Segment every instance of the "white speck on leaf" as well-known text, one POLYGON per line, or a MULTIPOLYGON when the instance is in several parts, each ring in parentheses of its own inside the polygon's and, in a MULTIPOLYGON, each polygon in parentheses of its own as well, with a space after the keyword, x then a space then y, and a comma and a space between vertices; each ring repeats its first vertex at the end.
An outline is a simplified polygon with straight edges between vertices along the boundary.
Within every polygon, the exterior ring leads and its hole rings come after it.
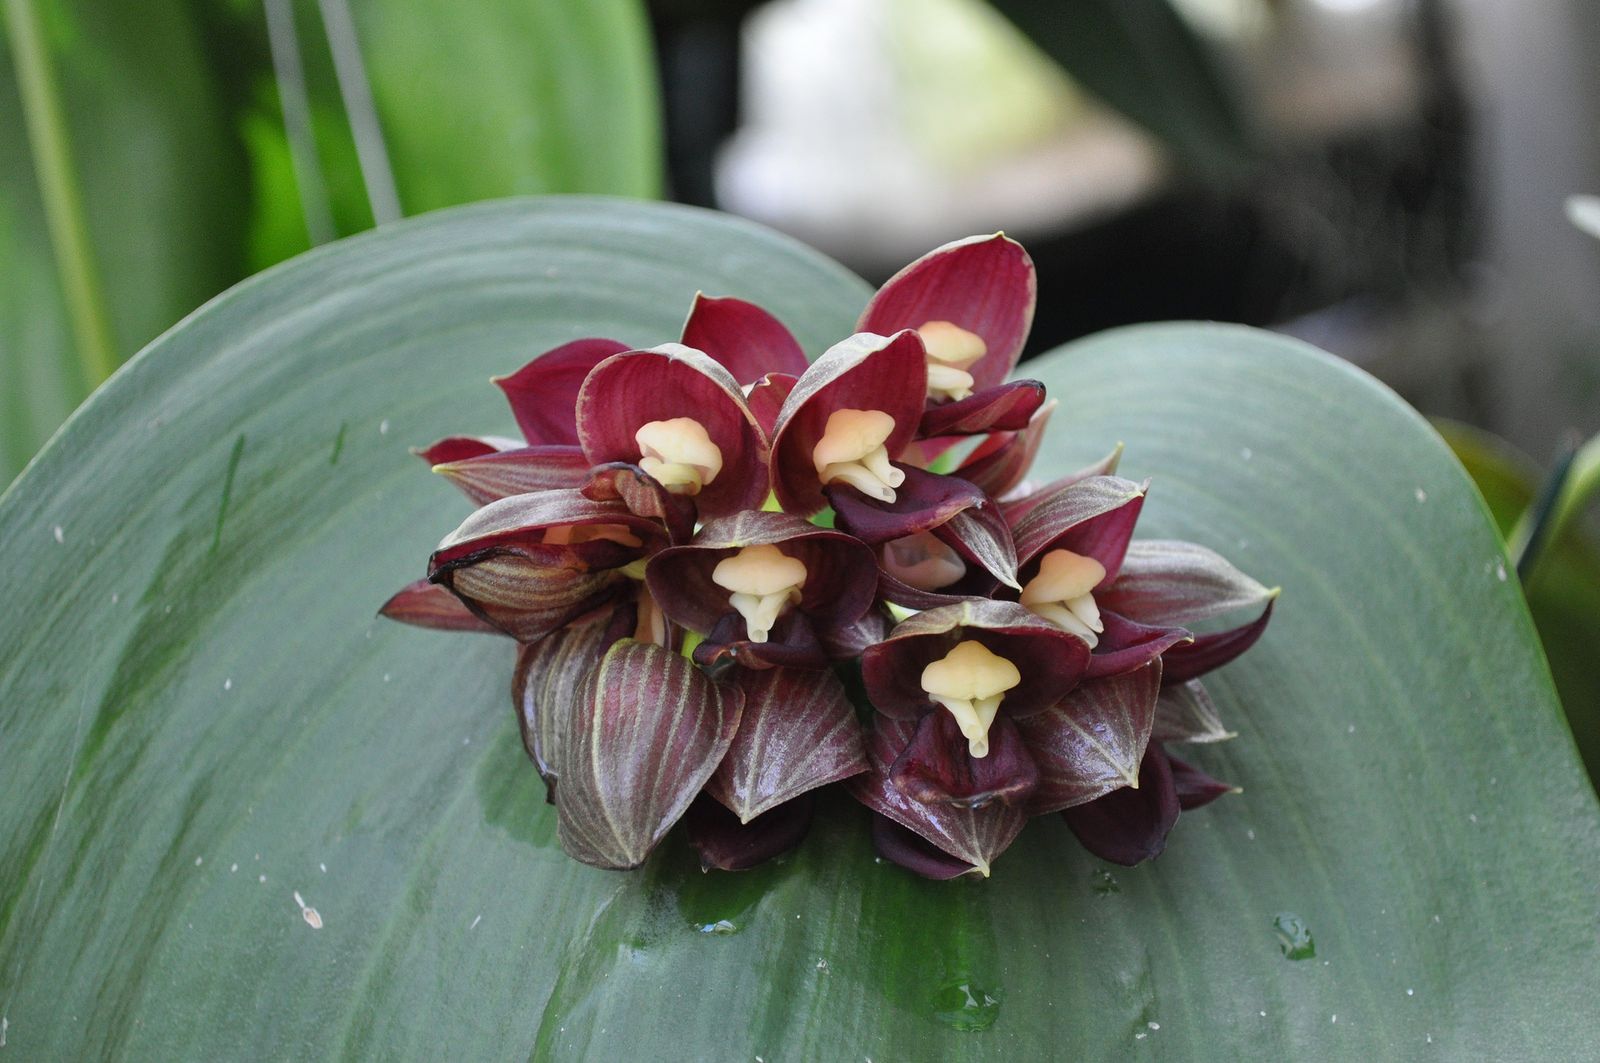
POLYGON ((384 419, 380 421, 379 430, 379 435, 385 435, 389 432, 390 423, 388 419, 384 419))
POLYGON ((1478 823, 1478 818, 1475 813, 1469 813, 1469 821, 1474 824, 1478 823))
POLYGON ((55 525, 52 530, 53 538, 59 544, 64 543, 64 528, 60 525, 55 525))
POLYGON ((323 925, 322 918, 315 908, 307 906, 298 891, 293 891, 294 902, 300 907, 303 920, 313 929, 321 929, 323 925))
POLYGON ((1426 492, 1423 488, 1419 487, 1415 489, 1415 498, 1418 504, 1422 504, 1426 502, 1428 497, 1426 492))
POLYGON ((1249 461, 1253 455, 1251 448, 1247 447, 1242 447, 1240 453, 1241 460, 1249 461))
POLYGON ((1135 1034, 1135 1040, 1141 1040, 1147 1038, 1148 1034, 1145 1032, 1140 1032, 1135 1034))
POLYGON ((230 868, 230 873, 236 873, 238 869, 238 863, 233 863, 230 868))
POLYGON ((469 926, 469 931, 475 929, 482 919, 482 915, 478 914, 469 926))
POLYGON ((200 867, 203 863, 203 856, 197 856, 194 862, 196 867, 200 867))
POLYGON ((224 691, 231 691, 232 686, 232 682, 231 677, 226 679, 225 680, 223 686, 224 691))
POLYGON ((327 872, 326 863, 319 863, 319 868, 321 872, 325 874, 327 872))
POLYGON ((267 877, 264 873, 258 876, 258 881, 263 884, 267 881, 267 877))
POLYGON ((1506 582, 1508 578, 1508 574, 1503 560, 1496 563, 1496 573, 1497 579, 1501 582, 1506 582))
POLYGON ((1246 833, 1247 839, 1253 841, 1256 837, 1254 829, 1247 829, 1246 833))
POLYGON ((1330 1018, 1330 1022, 1335 1023, 1337 1022, 1337 1015, 1333 1014, 1330 1018))
POLYGON ((1409 997, 1414 995, 1414 989, 1408 988, 1406 991, 1406 995, 1409 997))
POLYGON ((116 605, 120 602, 120 594, 117 592, 113 592, 111 596, 111 604, 116 605))

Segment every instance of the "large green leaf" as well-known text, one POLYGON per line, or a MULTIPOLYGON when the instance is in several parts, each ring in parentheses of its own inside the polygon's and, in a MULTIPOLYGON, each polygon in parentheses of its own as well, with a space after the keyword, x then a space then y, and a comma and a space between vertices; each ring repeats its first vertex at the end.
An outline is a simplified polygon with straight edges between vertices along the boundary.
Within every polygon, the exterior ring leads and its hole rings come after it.
MULTIPOLYGON (((10 0, 18 12, 36 11, 55 78, 31 89, 55 93, 64 116, 64 133, 95 267, 105 292, 105 311, 114 356, 129 356, 179 317, 243 275, 245 161, 229 134, 217 88, 182 0, 10 0)), ((6 483, 96 382, 84 379, 46 223, 29 132, 25 129, 15 50, 19 44, 0 21, 0 275, 0 481, 6 483)))
POLYGON ((593 331, 640 343, 672 336, 696 288, 763 300, 815 350, 849 329, 867 289, 835 266, 751 225, 679 208, 560 199, 465 208, 384 230, 312 254, 238 287, 164 337, 92 400, 0 502, 9 596, 0 625, 0 915, 0 1024, 25 1058, 367 1057, 776 1059, 1109 1058, 1135 1054, 1179 1059, 1582 1058, 1595 1042, 1600 818, 1565 731, 1528 617, 1477 493, 1434 433, 1389 393, 1356 371, 1291 341, 1234 328, 1181 325, 1111 333, 1034 364, 1063 402, 1042 461, 1073 468, 1126 440, 1126 473, 1156 476, 1143 533, 1194 537, 1286 589, 1267 638, 1211 685, 1239 739, 1192 755, 1246 792, 1182 819, 1170 850, 1150 867, 1107 870, 1052 820, 1033 824, 988 881, 930 884, 873 859, 859 810, 837 798, 808 842, 787 862, 743 875, 700 875, 677 839, 641 873, 600 873, 564 858, 509 706, 511 647, 491 638, 407 630, 371 615, 465 506, 404 449, 447 431, 512 427, 484 378, 553 343, 593 331), (1286 959, 1275 926, 1314 937, 1314 959, 1286 959))
MULTIPOLYGON (((1600 669, 1595 668, 1596 646, 1600 644, 1600 545, 1580 520, 1544 546, 1524 588, 1530 609, 1546 653, 1567 718, 1592 780, 1600 780, 1600 669)), ((1498 437, 1459 423, 1442 422, 1438 428, 1479 487, 1502 534, 1509 535, 1524 512, 1535 500, 1543 474, 1529 457, 1498 437)))

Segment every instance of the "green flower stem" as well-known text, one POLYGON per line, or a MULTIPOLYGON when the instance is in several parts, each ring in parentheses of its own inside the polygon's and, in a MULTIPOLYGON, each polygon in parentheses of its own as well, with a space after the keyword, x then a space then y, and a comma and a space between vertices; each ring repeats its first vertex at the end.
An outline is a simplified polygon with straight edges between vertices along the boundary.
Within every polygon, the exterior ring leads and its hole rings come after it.
POLYGON ((1509 548, 1526 580, 1530 579, 1537 564, 1539 553, 1530 558, 1526 557, 1531 548, 1537 550, 1534 544, 1553 545, 1600 491, 1600 434, 1589 440, 1573 454, 1555 499, 1541 514, 1539 505, 1530 506, 1520 517, 1509 538, 1509 548), (1545 527, 1539 527, 1542 516, 1545 527))
POLYGON ((104 289, 93 256, 66 123, 52 65, 35 0, 5 0, 6 19, 30 144, 57 265, 74 334, 82 377, 87 387, 93 389, 110 376, 119 363, 106 306, 104 289))

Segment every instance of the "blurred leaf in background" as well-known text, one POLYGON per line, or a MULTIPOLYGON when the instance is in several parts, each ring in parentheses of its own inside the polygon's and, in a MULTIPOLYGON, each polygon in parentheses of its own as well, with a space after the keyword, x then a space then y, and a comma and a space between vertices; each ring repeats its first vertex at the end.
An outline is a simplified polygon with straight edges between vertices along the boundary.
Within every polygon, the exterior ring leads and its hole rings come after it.
POLYGON ((993 0, 993 5, 1093 94, 1161 139, 1195 172, 1221 177, 1235 172, 1252 154, 1253 135, 1227 75, 1216 56, 1170 0, 993 0))
MULTIPOLYGON (((1600 781, 1600 671, 1595 668, 1596 647, 1600 645, 1600 544, 1581 520, 1575 520, 1544 547, 1525 584, 1525 593, 1568 719, 1591 779, 1600 781)), ((1440 420, 1435 423, 1484 495, 1502 535, 1510 535, 1520 516, 1534 501, 1544 476, 1532 459, 1498 436, 1460 423, 1440 420)))
POLYGON ((241 278, 314 245, 391 219, 452 204, 521 193, 590 192, 653 198, 661 185, 659 105, 647 22, 639 0, 142 0, 5 0, 5 46, 0 62, 0 276, 0 485, 11 477, 106 372, 207 298, 241 278), (46 195, 55 207, 56 225, 47 224, 46 195))
POLYGON ((247 165, 225 115, 219 86, 181 0, 6 0, 0 66, 0 331, 0 482, 5 484, 98 380, 93 379, 243 273, 243 219, 248 208, 247 165), (76 291, 70 302, 58 261, 74 225, 82 232, 76 291), (39 153, 57 163, 47 186, 40 182, 39 153), (24 118, 53 108, 50 130, 24 118), (47 220, 47 201, 55 211, 55 226, 47 220))

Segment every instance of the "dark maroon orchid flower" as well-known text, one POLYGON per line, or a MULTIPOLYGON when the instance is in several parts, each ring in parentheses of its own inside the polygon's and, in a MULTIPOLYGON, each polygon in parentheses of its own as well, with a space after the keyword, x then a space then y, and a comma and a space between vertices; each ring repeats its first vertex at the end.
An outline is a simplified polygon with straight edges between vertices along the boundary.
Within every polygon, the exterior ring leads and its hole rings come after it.
POLYGON ((874 605, 877 563, 871 550, 853 537, 781 513, 752 511, 707 522, 688 545, 669 548, 653 556, 646 573, 651 593, 671 620, 706 637, 693 653, 697 662, 709 667, 735 663, 754 668, 827 666, 830 645, 845 641, 874 605))

